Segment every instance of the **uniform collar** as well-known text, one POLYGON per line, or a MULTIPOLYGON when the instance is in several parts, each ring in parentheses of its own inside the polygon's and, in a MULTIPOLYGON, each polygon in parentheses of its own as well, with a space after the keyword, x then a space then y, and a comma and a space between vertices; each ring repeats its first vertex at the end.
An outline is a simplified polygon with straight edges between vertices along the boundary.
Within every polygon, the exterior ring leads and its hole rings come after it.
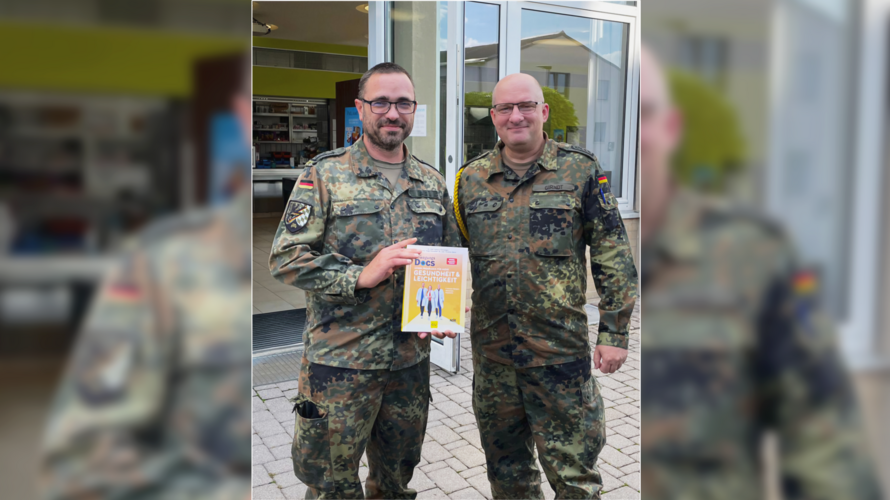
MULTIPOLYGON (((555 171, 559 169, 557 160, 558 152, 558 148, 557 143, 549 138, 546 132, 543 132, 545 143, 541 156, 537 159, 536 163, 545 170, 555 171)), ((500 139, 495 147, 493 157, 489 167, 488 178, 498 173, 504 173, 503 164, 503 158, 505 143, 500 139)))
MULTIPOLYGON (((351 165, 354 173, 359 177, 376 177, 378 172, 373 159, 369 153, 364 143, 364 136, 361 136, 350 148, 351 165)), ((408 160, 405 165, 406 172, 409 177, 416 180, 423 181, 422 170, 418 162, 410 153, 407 147, 403 144, 402 146, 405 157, 408 160)))

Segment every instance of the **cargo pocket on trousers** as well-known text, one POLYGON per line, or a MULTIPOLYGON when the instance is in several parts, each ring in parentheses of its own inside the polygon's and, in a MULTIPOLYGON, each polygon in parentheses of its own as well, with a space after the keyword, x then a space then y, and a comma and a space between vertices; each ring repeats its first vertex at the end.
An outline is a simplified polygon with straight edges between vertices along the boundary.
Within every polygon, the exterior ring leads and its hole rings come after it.
POLYGON ((591 405, 592 402, 595 403, 594 398, 595 393, 594 389, 595 380, 594 376, 591 375, 589 379, 582 383, 582 404, 587 405, 591 405))
POLYGON ((331 486, 333 473, 332 466, 330 438, 328 430, 328 416, 320 411, 314 403, 305 399, 297 400, 295 407, 295 421, 294 438, 292 446, 292 457, 295 475, 305 484, 320 490, 326 490, 331 486))

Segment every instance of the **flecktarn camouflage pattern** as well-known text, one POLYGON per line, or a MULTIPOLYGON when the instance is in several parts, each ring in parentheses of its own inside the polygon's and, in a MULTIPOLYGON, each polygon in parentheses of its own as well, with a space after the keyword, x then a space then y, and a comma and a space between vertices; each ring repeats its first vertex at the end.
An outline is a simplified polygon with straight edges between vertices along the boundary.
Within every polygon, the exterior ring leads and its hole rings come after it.
POLYGON ((474 351, 496 361, 521 367, 563 363, 588 356, 590 348, 587 336, 586 295, 586 250, 588 245, 593 279, 600 296, 599 344, 627 348, 628 325, 637 293, 636 287, 637 275, 624 225, 614 197, 607 184, 596 180, 605 175, 592 153, 570 145, 548 141, 540 158, 521 179, 503 166, 501 146, 462 167, 458 202, 470 236, 468 244, 473 281, 472 338, 474 351))
POLYGON ((295 474, 308 487, 307 498, 416 498, 416 492, 407 487, 421 458, 421 449, 427 426, 430 363, 428 359, 403 370, 357 370, 305 363, 302 371, 300 395, 295 399, 295 425, 292 452, 295 474), (366 446, 370 469, 364 493, 358 474, 361 452, 366 446))
POLYGON ((843 370, 832 330, 818 303, 817 282, 813 271, 800 266, 786 236, 776 225, 750 212, 682 189, 675 194, 658 234, 644 244, 642 258, 646 341, 643 348, 642 379, 645 394, 641 410, 645 438, 642 443, 642 486, 646 499, 740 500, 764 498, 761 447, 766 432, 774 433, 780 450, 777 463, 783 498, 787 500, 845 499, 868 500, 880 498, 850 381, 843 370))
POLYGON ((41 484, 45 498, 246 498, 249 494, 251 409, 245 400, 250 391, 250 256, 249 195, 243 195, 227 207, 158 223, 129 244, 103 283, 77 340, 72 359, 52 405, 44 445, 41 484))
POLYGON ((359 274, 381 249, 416 236, 418 245, 442 245, 451 240, 456 247, 457 231, 444 178, 436 171, 410 155, 396 186, 391 186, 384 176, 379 175, 363 143, 360 139, 352 146, 324 154, 310 163, 291 195, 288 207, 295 207, 294 202, 310 207, 308 222, 294 233, 288 221, 291 208, 285 213, 274 240, 270 261, 271 272, 279 281, 305 290, 307 294, 306 352, 310 362, 353 369, 398 369, 414 365, 429 355, 429 337, 420 340, 416 334, 400 332, 402 293, 404 286, 404 268, 373 289, 354 290, 359 274))
POLYGON ((597 457, 605 444, 605 420, 603 404, 595 379, 592 374, 590 357, 568 363, 518 369, 475 355, 473 403, 488 467, 487 471, 493 497, 501 499, 544 498, 535 461, 535 447, 542 450, 541 461, 546 476, 557 498, 597 498, 602 487, 602 478, 596 466, 597 457), (516 415, 524 415, 528 425, 518 424, 516 415))
POLYGON ((603 482, 596 466, 597 456, 605 443, 604 412, 591 367, 586 314, 587 246, 593 279, 601 298, 598 344, 627 349, 630 319, 637 294, 637 275, 626 231, 604 172, 592 152, 546 139, 546 143, 542 155, 521 178, 503 164, 503 144, 463 166, 456 200, 469 234, 468 246, 473 280, 472 340, 475 371, 473 400, 494 498, 543 498, 534 461, 534 448, 539 452, 548 480, 559 498, 599 498, 603 482))
POLYGON ((416 236, 418 245, 458 245, 457 229, 444 179, 439 172, 404 151, 407 161, 394 186, 378 171, 361 138, 354 145, 324 154, 312 161, 294 189, 273 244, 270 262, 271 274, 281 281, 307 291, 307 325, 299 394, 295 399, 295 434, 292 452, 295 474, 309 487, 306 498, 414 498, 417 494, 407 486, 420 459, 429 406, 429 337, 421 339, 414 333, 401 331, 401 308, 405 276, 403 267, 372 289, 355 290, 360 272, 383 248, 416 236), (370 473, 364 493, 358 475, 359 461, 367 446, 370 473))

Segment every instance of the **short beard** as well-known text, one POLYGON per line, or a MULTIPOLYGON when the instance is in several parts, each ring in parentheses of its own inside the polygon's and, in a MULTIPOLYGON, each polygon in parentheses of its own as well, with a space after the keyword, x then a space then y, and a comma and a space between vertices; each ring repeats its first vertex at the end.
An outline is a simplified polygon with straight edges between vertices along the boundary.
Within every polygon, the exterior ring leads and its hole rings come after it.
POLYGON ((367 136, 369 141, 376 147, 384 151, 390 152, 400 147, 409 133, 406 126, 400 123, 398 125, 402 127, 401 133, 389 134, 391 133, 381 134, 379 127, 392 123, 385 119, 376 122, 377 128, 373 129, 369 127, 367 136))

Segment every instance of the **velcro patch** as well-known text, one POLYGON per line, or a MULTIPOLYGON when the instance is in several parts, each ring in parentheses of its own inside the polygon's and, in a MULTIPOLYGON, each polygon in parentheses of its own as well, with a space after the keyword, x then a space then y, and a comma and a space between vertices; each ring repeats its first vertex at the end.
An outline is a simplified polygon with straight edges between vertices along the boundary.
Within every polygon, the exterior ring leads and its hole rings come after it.
POLYGON ((284 217, 285 226, 290 233, 295 233, 304 228, 308 222, 312 206, 298 201, 290 201, 284 217))
POLYGON ((442 195, 438 191, 434 190, 430 190, 408 189, 408 196, 412 198, 422 198, 441 199, 442 195))
POLYGON ((538 184, 533 186, 533 192, 540 192, 563 191, 575 191, 575 184, 538 184))

